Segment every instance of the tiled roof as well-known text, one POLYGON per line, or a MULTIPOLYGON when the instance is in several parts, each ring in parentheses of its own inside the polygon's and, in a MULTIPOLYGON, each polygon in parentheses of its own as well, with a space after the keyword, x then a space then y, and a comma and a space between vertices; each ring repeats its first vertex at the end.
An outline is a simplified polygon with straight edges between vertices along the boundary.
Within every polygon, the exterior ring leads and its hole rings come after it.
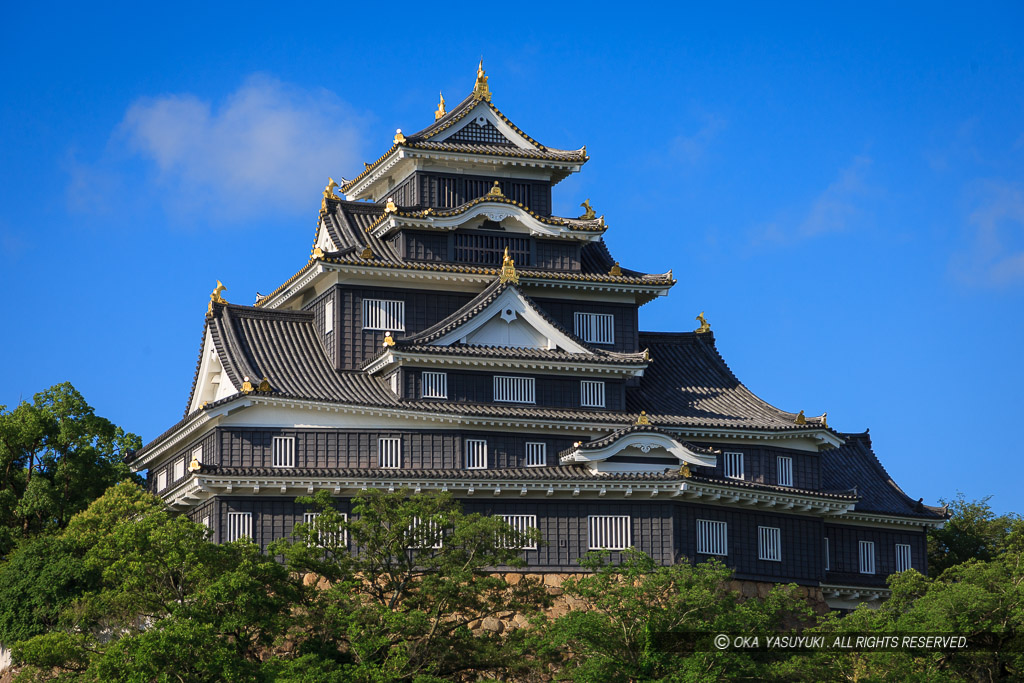
POLYGON ((925 505, 912 499, 893 481, 872 450, 870 438, 866 432, 861 434, 841 434, 846 445, 821 453, 822 487, 829 488, 855 490, 859 499, 854 512, 859 512, 939 519, 944 517, 940 508, 925 505))
MULTIPOLYGON (((605 436, 586 442, 579 442, 575 445, 561 451, 558 456, 562 457, 579 450, 595 450, 603 448, 612 444, 624 437, 636 433, 647 433, 660 434, 675 439, 675 435, 652 425, 635 424, 615 431, 605 436)), ((692 446, 695 451, 713 453, 712 449, 708 449, 692 446)))
POLYGON ((548 147, 539 143, 516 126, 490 102, 484 102, 498 118, 527 140, 534 149, 510 148, 505 145, 492 145, 458 142, 448 140, 437 142, 428 140, 465 118, 479 101, 471 94, 444 116, 429 126, 411 135, 405 137, 404 143, 394 145, 374 162, 365 165, 364 171, 342 186, 342 192, 348 192, 356 183, 367 175, 382 161, 400 146, 441 151, 450 151, 544 159, 554 161, 576 161, 583 163, 588 159, 585 147, 578 150, 564 150, 548 147))
POLYGON ((652 423, 659 426, 702 425, 721 428, 787 430, 817 429, 823 426, 818 418, 808 418, 805 425, 796 424, 797 414, 780 410, 756 396, 736 378, 717 350, 711 333, 662 333, 640 332, 638 345, 649 349, 653 361, 634 390, 627 391, 626 408, 632 412, 647 411, 652 423))
POLYGON ((396 342, 395 349, 403 352, 502 359, 515 359, 573 363, 622 364, 634 365, 646 362, 642 353, 631 354, 602 351, 594 354, 575 353, 556 349, 517 348, 480 345, 454 344, 449 346, 438 346, 426 344, 411 344, 396 342))

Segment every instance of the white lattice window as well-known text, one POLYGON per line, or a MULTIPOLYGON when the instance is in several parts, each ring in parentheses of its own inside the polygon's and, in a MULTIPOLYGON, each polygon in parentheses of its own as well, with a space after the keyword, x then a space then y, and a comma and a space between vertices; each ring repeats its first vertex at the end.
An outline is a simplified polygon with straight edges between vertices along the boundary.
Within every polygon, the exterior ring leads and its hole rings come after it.
POLYGON ((295 466, 295 437, 273 437, 272 444, 272 466, 278 468, 290 468, 295 466))
POLYGON ((227 516, 227 542, 235 541, 245 537, 252 538, 252 512, 229 512, 227 516))
POLYGON ((588 313, 576 312, 574 316, 575 334, 585 342, 599 344, 614 344, 614 316, 610 314, 588 313))
POLYGON ((793 461, 791 457, 781 456, 777 458, 778 480, 778 486, 793 487, 793 461))
POLYGON ((212 530, 211 518, 208 514, 202 518, 202 524, 207 530, 212 530))
POLYGON ((409 532, 410 542, 409 548, 429 548, 438 549, 442 547, 443 543, 443 537, 438 522, 431 520, 422 521, 419 517, 414 517, 411 521, 409 532))
POLYGON ((192 450, 191 455, 191 460, 201 463, 203 462, 203 446, 198 446, 192 450))
POLYGON ((487 465, 487 440, 469 439, 465 441, 465 469, 486 469, 487 465))
POLYGON ((392 392, 397 396, 399 392, 399 373, 394 371, 388 378, 389 387, 392 392))
POLYGON ((742 453, 734 452, 724 452, 725 462, 724 473, 726 478, 744 479, 744 461, 742 453))
POLYGON ((727 530, 727 522, 697 519, 697 553, 702 554, 720 555, 724 556, 728 555, 727 530))
POLYGON ((611 550, 623 550, 631 546, 631 524, 629 515, 591 515, 588 520, 589 534, 589 549, 594 550, 604 549, 611 550))
POLYGON ((535 403, 535 378, 529 377, 505 376, 494 376, 494 400, 504 402, 527 403, 535 403))
POLYGON ((389 437, 378 439, 378 460, 380 468, 396 469, 401 468, 401 439, 396 437, 389 437))
POLYGON ((162 470, 157 473, 156 480, 156 490, 160 491, 166 488, 167 484, 167 470, 162 470))
MULTIPOLYGON (((310 538, 318 547, 333 546, 347 546, 347 533, 345 530, 335 529, 326 530, 319 527, 317 520, 320 515, 320 512, 303 512, 303 523, 311 526, 311 530, 313 534, 310 538)), ((347 513, 339 513, 342 521, 347 521, 347 513)))
POLYGON ((867 574, 875 574, 875 553, 874 542, 868 541, 859 541, 859 557, 860 573, 867 574))
POLYGON ((173 478, 175 481, 179 480, 183 478, 185 473, 185 458, 180 458, 175 461, 173 467, 173 478))
POLYGON ((546 443, 542 442, 526 442, 525 447, 526 452, 525 465, 528 467, 538 467, 546 465, 546 443))
POLYGON ((775 561, 781 561, 781 533, 780 528, 758 526, 758 548, 760 560, 775 561))
POLYGON ((439 398, 443 399, 447 398, 447 372, 425 371, 422 374, 422 388, 421 392, 422 398, 439 398))
POLYGON ((829 541, 829 537, 824 537, 824 569, 828 572, 830 569, 830 562, 829 541))
POLYGON ((911 546, 908 544, 895 544, 896 554, 896 571, 899 572, 906 571, 912 568, 911 553, 911 546))
MULTIPOLYGON (((501 515, 502 519, 516 531, 522 534, 526 534, 528 530, 537 528, 537 520, 536 515, 501 515)), ((512 545, 510 541, 503 541, 502 545, 507 548, 512 547, 517 547, 521 550, 536 550, 537 546, 535 541, 528 542, 527 545, 516 546, 512 545)))
POLYGON ((405 305, 404 301, 377 299, 363 299, 363 329, 393 331, 405 331, 404 320, 405 305))
POLYGON ((334 314, 333 299, 329 298, 325 301, 324 314, 324 332, 325 334, 333 331, 334 325, 334 314))
POLYGON ((605 382, 601 381, 582 380, 581 383, 581 407, 605 407, 605 382))

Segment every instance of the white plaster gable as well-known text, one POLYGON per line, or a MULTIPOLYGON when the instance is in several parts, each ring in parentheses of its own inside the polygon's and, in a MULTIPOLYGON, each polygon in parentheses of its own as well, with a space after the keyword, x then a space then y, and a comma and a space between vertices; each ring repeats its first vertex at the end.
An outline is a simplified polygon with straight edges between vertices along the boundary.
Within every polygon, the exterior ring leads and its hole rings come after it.
POLYGON ((321 220, 317 233, 314 248, 319 247, 323 252, 328 253, 337 251, 337 248, 330 236, 329 232, 323 220, 321 220))
POLYGON ((472 110, 457 123, 435 135, 426 139, 437 142, 444 141, 468 126, 482 126, 489 122, 496 127, 503 136, 518 147, 524 149, 536 149, 536 147, 499 117, 494 112, 485 102, 481 101, 474 106, 472 110))
POLYGON ((208 327, 203 344, 199 372, 195 389, 188 409, 188 413, 198 410, 205 402, 213 402, 234 394, 238 391, 233 385, 226 372, 224 372, 222 363, 212 339, 211 333, 208 327))
POLYGON ((456 343, 520 348, 559 349, 574 353, 591 353, 591 351, 568 336, 549 322, 532 306, 515 287, 507 287, 490 305, 467 322, 436 340, 433 345, 448 346, 456 343))
POLYGON ((672 437, 658 432, 637 432, 625 436, 600 449, 577 449, 561 458, 563 462, 587 463, 590 469, 595 472, 663 472, 667 466, 663 463, 650 463, 638 462, 630 458, 674 458, 678 467, 684 464, 714 467, 717 461, 717 456, 694 452, 672 437))

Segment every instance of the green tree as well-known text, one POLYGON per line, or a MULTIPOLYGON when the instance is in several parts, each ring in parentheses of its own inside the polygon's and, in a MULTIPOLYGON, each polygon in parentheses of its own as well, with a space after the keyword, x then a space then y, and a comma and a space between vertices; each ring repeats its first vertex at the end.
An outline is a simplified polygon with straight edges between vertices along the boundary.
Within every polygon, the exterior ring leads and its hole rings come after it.
POLYGON ((736 650, 717 651, 697 646, 696 634, 721 633, 778 633, 788 624, 811 621, 813 612, 794 586, 774 586, 766 597, 745 600, 727 586, 733 572, 714 559, 694 565, 685 562, 662 567, 644 552, 632 549, 625 552, 621 564, 610 564, 608 551, 590 553, 579 563, 592 573, 563 581, 562 588, 567 595, 582 601, 584 608, 572 611, 552 621, 536 620, 533 631, 519 643, 525 657, 536 654, 539 667, 556 664, 564 677, 580 681, 714 680, 748 678, 765 679, 764 659, 736 650))
POLYGON ((118 484, 70 522, 62 537, 66 543, 76 544, 85 568, 100 575, 98 588, 81 596, 61 612, 57 625, 48 632, 14 644, 14 658, 26 665, 18 680, 186 680, 249 681, 259 678, 263 656, 286 634, 298 586, 284 567, 247 540, 227 545, 209 544, 207 528, 167 511, 162 500, 131 483, 118 484))
POLYGON ((353 500, 352 519, 344 520, 325 491, 299 501, 315 506, 320 512, 312 525, 298 525, 294 540, 275 543, 270 550, 284 557, 291 572, 327 579, 331 587, 313 593, 302 611, 304 639, 298 651, 303 655, 314 655, 323 676, 344 674, 348 680, 404 680, 443 677, 504 668, 512 664, 497 632, 472 633, 469 624, 512 612, 529 613, 551 603, 540 581, 525 579, 512 583, 492 571, 495 566, 522 566, 519 547, 540 541, 537 530, 520 534, 499 518, 465 513, 449 495, 410 495, 407 491, 388 493, 373 490, 362 492, 353 500))
POLYGON ((930 531, 928 538, 929 572, 934 578, 950 567, 972 560, 989 561, 996 557, 1006 540, 1015 521, 1021 519, 1017 514, 996 515, 988 504, 989 496, 981 500, 966 501, 961 493, 952 501, 941 501, 949 506, 950 517, 941 529, 930 531))
POLYGON ((0 405, 0 556, 6 555, 19 540, 37 533, 63 529, 74 514, 83 510, 112 484, 133 477, 122 457, 127 451, 142 446, 139 438, 97 415, 71 383, 61 383, 35 395, 32 403, 22 402, 12 410, 0 405))

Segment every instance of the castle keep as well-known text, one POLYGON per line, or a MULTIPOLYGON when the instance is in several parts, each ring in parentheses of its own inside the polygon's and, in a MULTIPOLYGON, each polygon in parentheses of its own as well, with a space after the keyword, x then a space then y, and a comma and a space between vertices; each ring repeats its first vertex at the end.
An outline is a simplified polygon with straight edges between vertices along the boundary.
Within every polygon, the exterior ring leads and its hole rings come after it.
POLYGON ((585 201, 581 217, 553 216, 551 196, 558 183, 588 162, 587 151, 547 148, 514 125, 495 105, 481 65, 472 93, 448 111, 442 98, 432 124, 415 134, 396 133, 392 146, 351 180, 325 188, 310 256, 295 275, 250 307, 225 302, 218 286, 206 312, 199 358, 184 418, 128 459, 137 471, 148 470, 148 489, 211 530, 215 543, 248 536, 264 547, 313 514, 295 498, 326 489, 346 514, 351 496, 365 488, 449 491, 470 512, 504 516, 513 526, 539 528, 547 544, 521 550, 532 573, 579 571, 577 560, 591 549, 639 548, 663 563, 719 557, 741 579, 817 586, 834 608, 884 597, 886 575, 909 568, 926 571, 925 529, 942 523, 943 513, 910 498, 891 480, 872 450, 867 434, 842 433, 820 418, 781 410, 753 395, 726 366, 704 317, 693 332, 641 331, 638 309, 674 286, 673 273, 651 274, 620 266, 602 240, 608 225, 585 201))

